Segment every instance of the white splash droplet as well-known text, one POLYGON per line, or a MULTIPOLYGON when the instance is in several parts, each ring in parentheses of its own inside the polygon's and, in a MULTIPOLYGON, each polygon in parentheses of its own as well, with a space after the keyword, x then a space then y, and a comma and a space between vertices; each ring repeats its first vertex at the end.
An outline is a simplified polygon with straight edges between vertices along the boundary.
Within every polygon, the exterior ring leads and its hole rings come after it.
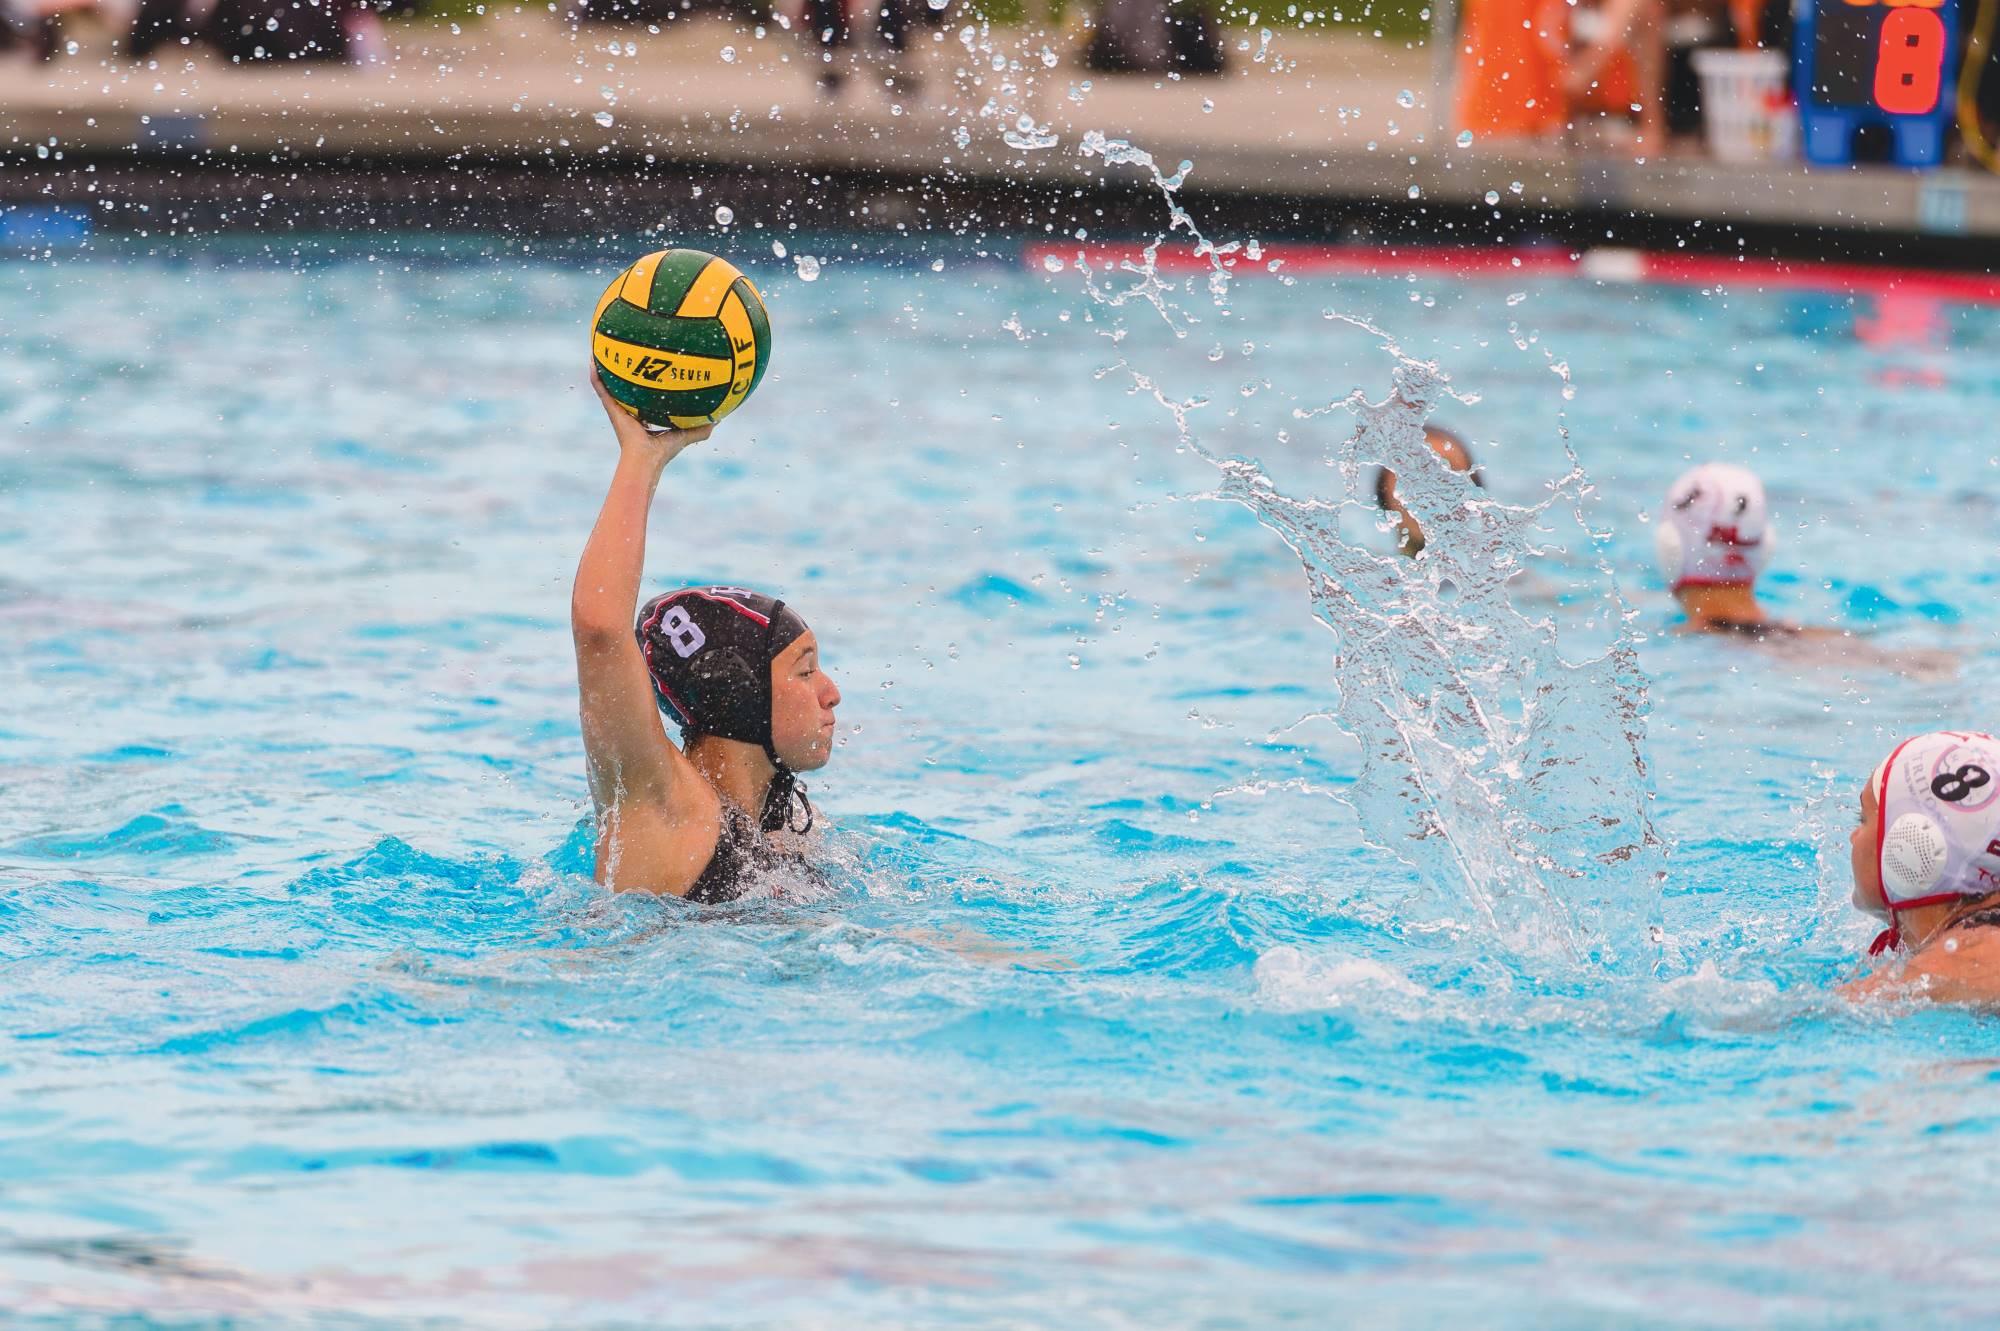
POLYGON ((795 264, 798 277, 803 281, 809 282, 817 280, 820 274, 821 268, 820 262, 813 256, 801 254, 795 257, 795 264))
POLYGON ((716 224, 727 227, 734 221, 734 214, 732 209, 726 205, 720 205, 715 210, 714 215, 716 224))

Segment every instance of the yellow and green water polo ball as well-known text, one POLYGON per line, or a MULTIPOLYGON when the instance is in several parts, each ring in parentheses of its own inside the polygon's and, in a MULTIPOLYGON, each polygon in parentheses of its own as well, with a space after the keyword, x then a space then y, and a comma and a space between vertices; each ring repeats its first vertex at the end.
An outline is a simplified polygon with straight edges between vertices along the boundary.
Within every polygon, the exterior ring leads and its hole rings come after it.
POLYGON ((768 316, 756 289, 731 263, 694 249, 669 249, 644 256, 613 279, 596 306, 592 322, 593 357, 608 393, 647 425, 684 429, 714 423, 740 406, 758 386, 769 361, 771 338, 768 316))

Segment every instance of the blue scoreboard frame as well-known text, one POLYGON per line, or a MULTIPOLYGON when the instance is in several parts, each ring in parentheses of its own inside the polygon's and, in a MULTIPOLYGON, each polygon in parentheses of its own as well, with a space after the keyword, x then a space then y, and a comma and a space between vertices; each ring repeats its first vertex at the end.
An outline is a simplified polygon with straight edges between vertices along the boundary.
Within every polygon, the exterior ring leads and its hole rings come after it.
POLYGON ((1855 131, 1865 125, 1886 125, 1891 132, 1893 160, 1910 168, 1934 166, 1942 159, 1945 132, 1954 115, 1958 36, 1957 0, 1796 0, 1794 79, 1806 159, 1819 165, 1851 162, 1855 131))

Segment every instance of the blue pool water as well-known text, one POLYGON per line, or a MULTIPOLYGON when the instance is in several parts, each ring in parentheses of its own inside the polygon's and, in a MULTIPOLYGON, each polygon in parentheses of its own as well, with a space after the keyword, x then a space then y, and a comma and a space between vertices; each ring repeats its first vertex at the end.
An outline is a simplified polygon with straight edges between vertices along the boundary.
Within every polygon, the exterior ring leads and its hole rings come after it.
MULTIPOLYGON (((1471 1310, 1485 1326, 1991 1321, 1997 1028, 1969 1014, 1852 1012, 1828 995, 1872 932, 1843 905, 1852 789, 1893 737, 1946 724, 1989 726, 2000 321, 1992 309, 1883 310, 1835 296, 1518 281, 1246 279, 1177 338, 1146 309, 1095 304, 1074 275, 961 251, 871 263, 829 240, 817 282, 768 266, 776 368, 752 405, 667 472, 652 530, 649 586, 715 578, 770 587, 807 611, 843 690, 842 749, 812 790, 832 822, 833 893, 706 912, 592 886, 566 610, 570 575, 611 469, 610 435, 585 389, 582 314, 625 249, 552 253, 390 238, 13 256, 0 271, 0 1027, 0 1308, 23 1325, 1423 1325, 1471 1310), (1253 457, 1282 494, 1340 496, 1325 456, 1352 420, 1294 412, 1389 388, 1394 363, 1375 337, 1322 311, 1371 320, 1477 400, 1438 413, 1479 442, 1496 501, 1537 504, 1577 454, 1589 477, 1546 510, 1545 543, 1510 593, 1580 661, 1628 633, 1644 672, 1642 770, 1585 736, 1565 755, 1582 789, 1649 807, 1658 847, 1556 892, 1612 892, 1645 945, 1620 965, 1520 943, 1385 848, 1345 802, 1362 756, 1332 723, 1335 638, 1314 618, 1299 560, 1243 506, 1212 501, 1216 458, 1253 457), (1863 627, 1876 647, 1949 649, 1958 671, 1788 659, 1672 635, 1643 517, 1679 469, 1717 455, 1762 471, 1784 533, 1768 589, 1787 616, 1863 627), (1195 408, 1188 447, 1119 357, 1195 408)), ((1342 530, 1380 553, 1388 539, 1352 512, 1342 530)))

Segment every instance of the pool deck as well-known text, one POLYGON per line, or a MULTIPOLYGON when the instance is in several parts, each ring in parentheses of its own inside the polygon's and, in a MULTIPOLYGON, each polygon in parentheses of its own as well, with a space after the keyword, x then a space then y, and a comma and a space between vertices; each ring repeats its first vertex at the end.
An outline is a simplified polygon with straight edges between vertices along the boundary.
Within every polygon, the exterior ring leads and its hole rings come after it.
MULTIPOLYGON (((1649 152, 1630 143, 1458 145, 1441 123, 1434 56, 1419 44, 1351 35, 1279 34, 1264 52, 1234 50, 1228 75, 1180 80, 1092 75, 1079 66, 1079 31, 1008 30, 993 43, 1020 58, 1011 93, 988 63, 968 58, 955 25, 918 34, 925 95, 895 107, 875 78, 856 79, 838 103, 817 93, 798 37, 773 28, 762 37, 718 19, 677 20, 655 36, 640 26, 569 28, 540 10, 497 13, 459 33, 440 23, 396 24, 386 58, 375 67, 231 67, 196 50, 148 70, 102 55, 85 31, 79 52, 46 65, 0 62, 0 205, 55 201, 101 208, 100 224, 119 224, 115 172, 89 182, 80 163, 169 162, 242 173, 255 162, 260 197, 308 188, 300 180, 341 161, 453 170, 474 160, 589 178, 660 172, 658 163, 693 165, 710 174, 899 179, 1059 195, 1104 188, 1105 164, 1079 151, 1087 130, 1147 148, 1167 171, 1192 160, 1185 196, 1194 204, 1232 197, 1291 203, 1295 233, 1312 234, 1315 209, 1334 219, 1357 203, 1395 210, 1403 226, 1453 240, 1493 223, 1638 218, 1714 247, 1718 229, 1789 230, 1802 237, 1902 238, 1906 254, 1955 244, 1976 268, 1988 238, 2000 236, 2000 180, 1974 171, 1721 164, 1688 150, 1649 152), (1055 144, 1023 148, 1015 122, 1024 112, 1055 144), (979 111, 996 94, 1008 116, 979 111)), ((1144 178, 1130 166, 1113 171, 1129 189, 1144 178)), ((545 225, 582 224, 568 206, 545 225)))

